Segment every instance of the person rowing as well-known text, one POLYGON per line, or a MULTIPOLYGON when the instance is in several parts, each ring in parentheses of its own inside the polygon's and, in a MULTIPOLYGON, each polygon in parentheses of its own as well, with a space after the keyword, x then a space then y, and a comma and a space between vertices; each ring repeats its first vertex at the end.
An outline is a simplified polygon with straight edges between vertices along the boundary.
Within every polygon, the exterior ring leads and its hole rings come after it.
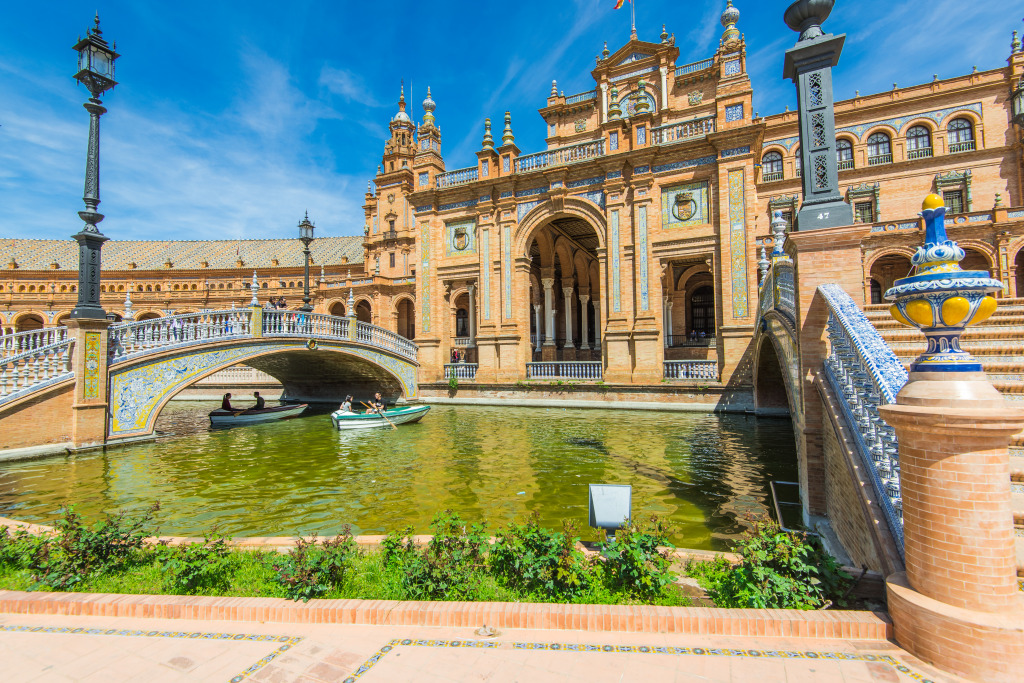
POLYGON ((251 410, 263 410, 265 407, 265 400, 258 391, 254 391, 255 404, 251 410))

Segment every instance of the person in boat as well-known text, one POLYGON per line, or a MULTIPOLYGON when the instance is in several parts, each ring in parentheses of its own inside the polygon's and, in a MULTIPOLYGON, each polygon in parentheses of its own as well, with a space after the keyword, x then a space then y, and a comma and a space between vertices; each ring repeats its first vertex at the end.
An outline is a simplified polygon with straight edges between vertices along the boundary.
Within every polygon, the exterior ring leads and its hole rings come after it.
POLYGON ((263 410, 265 407, 265 400, 258 391, 254 391, 255 404, 252 410, 263 410))
POLYGON ((374 398, 371 402, 371 408, 376 412, 383 414, 385 409, 385 405, 380 392, 376 392, 374 398))
POLYGON ((344 400, 341 404, 339 410, 344 413, 352 413, 352 401, 353 397, 351 395, 347 395, 344 400))
POLYGON ((221 410, 230 411, 234 410, 230 403, 231 393, 225 393, 222 400, 221 410))

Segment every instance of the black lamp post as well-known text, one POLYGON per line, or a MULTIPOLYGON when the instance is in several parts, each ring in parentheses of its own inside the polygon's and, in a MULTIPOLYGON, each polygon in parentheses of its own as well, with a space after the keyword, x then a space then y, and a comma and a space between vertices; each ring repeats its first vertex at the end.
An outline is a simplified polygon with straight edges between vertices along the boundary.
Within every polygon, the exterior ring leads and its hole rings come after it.
POLYGON ((102 243, 109 239, 100 232, 96 225, 105 217, 96 210, 100 201, 99 184, 100 116, 107 111, 101 104, 99 96, 117 84, 114 78, 114 62, 119 56, 102 36, 97 13, 94 27, 89 29, 85 38, 80 40, 73 48, 79 53, 78 72, 73 77, 88 88, 91 98, 83 105, 90 114, 90 124, 84 196, 85 210, 78 213, 85 224, 84 228, 73 236, 79 244, 79 283, 77 304, 70 314, 70 318, 105 319, 105 312, 99 302, 101 255, 102 243))
POLYGON ((315 226, 309 220, 307 211, 303 220, 299 224, 300 235, 299 239, 304 245, 305 268, 304 269, 304 290, 303 305, 299 310, 306 312, 312 312, 313 308, 310 304, 311 299, 310 295, 309 280, 310 251, 309 246, 314 239, 314 230, 315 226))
POLYGON ((1022 76, 1016 88, 1012 93, 1011 108, 1013 121, 1024 130, 1024 76, 1022 76))

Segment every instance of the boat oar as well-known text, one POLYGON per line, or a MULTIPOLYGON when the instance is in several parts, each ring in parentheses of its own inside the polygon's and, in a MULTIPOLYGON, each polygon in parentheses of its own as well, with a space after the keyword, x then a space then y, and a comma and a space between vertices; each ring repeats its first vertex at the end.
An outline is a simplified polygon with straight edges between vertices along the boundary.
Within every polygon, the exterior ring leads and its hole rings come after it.
POLYGON ((391 429, 397 429, 394 423, 387 419, 387 416, 381 411, 379 411, 371 405, 366 404, 360 400, 359 402, 366 405, 368 411, 372 411, 386 420, 389 425, 391 425, 391 429))

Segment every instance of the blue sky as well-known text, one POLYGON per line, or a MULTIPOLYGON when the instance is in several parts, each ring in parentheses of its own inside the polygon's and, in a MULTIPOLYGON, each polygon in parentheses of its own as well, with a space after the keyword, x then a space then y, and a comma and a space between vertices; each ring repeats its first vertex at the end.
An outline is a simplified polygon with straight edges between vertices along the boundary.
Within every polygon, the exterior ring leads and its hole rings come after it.
MULTIPOLYGON (((89 3, 50 0, 7 4, 0 57, 0 237, 67 238, 79 229, 88 115, 81 106, 88 93, 71 79, 76 62, 71 47, 99 9, 105 37, 117 41, 119 86, 104 97, 101 186, 104 233, 116 239, 192 239, 292 237, 305 209, 326 236, 361 233, 363 193, 377 166, 402 78, 417 121, 427 85, 432 86, 448 169, 474 165, 485 116, 498 122, 509 108, 518 144, 525 154, 543 149, 544 125, 536 110, 544 104, 553 77, 567 95, 592 88, 591 68, 606 39, 613 52, 629 38, 629 8, 613 11, 614 0, 520 0, 516 2, 356 2, 352 0, 235 1, 93 0, 89 3)), ((962 73, 1005 66, 1012 30, 1024 28, 1005 0, 935 0, 927 4, 881 0, 840 0, 825 29, 848 34, 844 55, 834 77, 838 99, 865 94, 962 73)), ((788 2, 736 0, 747 43, 755 109, 763 115, 796 106, 793 85, 781 78, 783 53, 797 38, 780 19, 788 2)), ((657 42, 662 23, 676 35, 680 64, 709 57, 717 47, 723 1, 635 0, 639 38, 657 42)))

